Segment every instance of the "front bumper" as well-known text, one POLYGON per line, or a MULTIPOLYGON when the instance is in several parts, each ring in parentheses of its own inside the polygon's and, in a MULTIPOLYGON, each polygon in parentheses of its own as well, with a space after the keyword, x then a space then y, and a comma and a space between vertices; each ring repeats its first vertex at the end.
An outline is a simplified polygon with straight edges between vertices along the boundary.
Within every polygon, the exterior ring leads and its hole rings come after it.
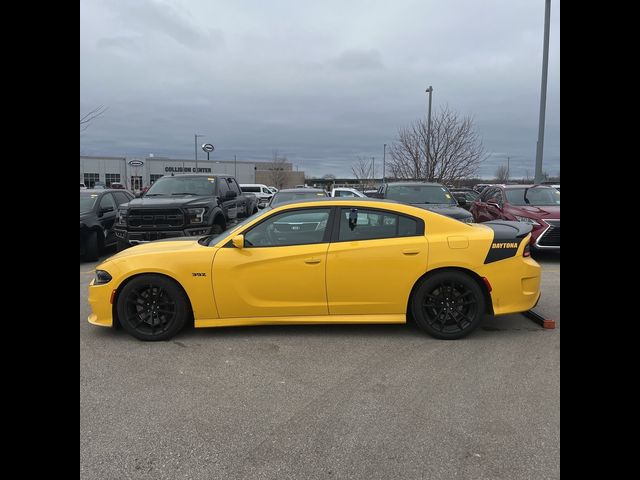
POLYGON ((119 241, 133 245, 150 242, 156 240, 169 238, 190 237, 196 237, 206 235, 210 233, 210 227, 206 226, 204 227, 200 227, 190 228, 182 230, 143 231, 129 231, 125 229, 117 228, 114 229, 116 237, 119 241))
POLYGON ((550 219, 547 221, 543 221, 542 226, 532 233, 536 236, 532 240, 531 246, 535 249, 542 251, 551 250, 560 251, 560 219, 554 220, 550 219))
POLYGON ((107 327, 111 327, 113 324, 113 313, 111 301, 111 297, 114 290, 112 282, 106 284, 94 285, 95 279, 90 282, 88 299, 92 312, 88 318, 89 323, 100 326, 107 327))

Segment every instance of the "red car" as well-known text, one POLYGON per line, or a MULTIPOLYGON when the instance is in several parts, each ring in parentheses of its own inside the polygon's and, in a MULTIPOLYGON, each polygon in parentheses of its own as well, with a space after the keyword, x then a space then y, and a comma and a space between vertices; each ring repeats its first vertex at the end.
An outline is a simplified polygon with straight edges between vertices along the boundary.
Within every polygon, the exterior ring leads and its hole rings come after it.
POLYGON ((507 220, 524 222, 532 225, 531 248, 542 250, 560 250, 560 192, 551 186, 541 185, 495 185, 486 188, 479 197, 471 205, 470 210, 476 223, 486 222, 492 220, 507 220))

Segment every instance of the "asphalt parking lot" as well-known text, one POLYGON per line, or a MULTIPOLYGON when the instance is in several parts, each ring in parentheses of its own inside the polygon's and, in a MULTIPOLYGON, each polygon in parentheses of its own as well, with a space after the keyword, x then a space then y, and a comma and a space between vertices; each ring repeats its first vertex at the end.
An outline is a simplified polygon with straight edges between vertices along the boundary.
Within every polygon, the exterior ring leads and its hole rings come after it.
POLYGON ((91 326, 88 322, 87 286, 97 263, 80 262, 80 401, 81 479, 298 479, 386 478, 429 479, 559 479, 560 255, 536 255, 543 268, 542 297, 535 311, 558 322, 555 330, 546 330, 519 314, 486 319, 481 327, 462 341, 434 340, 411 324, 380 326, 284 326, 186 330, 169 342, 142 343, 122 331, 91 326))

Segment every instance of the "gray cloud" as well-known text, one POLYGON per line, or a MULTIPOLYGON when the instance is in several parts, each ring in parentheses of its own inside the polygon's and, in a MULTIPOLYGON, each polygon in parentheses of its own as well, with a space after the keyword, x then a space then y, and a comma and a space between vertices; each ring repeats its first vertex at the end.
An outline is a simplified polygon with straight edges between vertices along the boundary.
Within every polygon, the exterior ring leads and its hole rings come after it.
MULTIPOLYGON (((244 0, 228 4, 194 0, 189 3, 146 1, 139 2, 84 0, 81 6, 81 111, 103 104, 110 108, 81 135, 81 151, 86 154, 141 155, 152 153, 187 158, 193 157, 193 133, 204 133, 216 146, 217 158, 268 159, 276 148, 309 174, 350 175, 350 164, 358 155, 376 158, 377 169, 381 170, 383 143, 391 144, 399 128, 426 114, 426 86, 434 85, 434 107, 446 104, 463 115, 472 115, 490 156, 480 173, 489 177, 510 155, 512 175, 523 175, 533 169, 537 136, 544 2, 526 2, 461 0, 439 3, 397 0, 391 10, 385 2, 333 2, 304 5, 294 2, 263 2, 244 0)), ((559 169, 559 8, 553 1, 544 170, 555 175, 559 169)))

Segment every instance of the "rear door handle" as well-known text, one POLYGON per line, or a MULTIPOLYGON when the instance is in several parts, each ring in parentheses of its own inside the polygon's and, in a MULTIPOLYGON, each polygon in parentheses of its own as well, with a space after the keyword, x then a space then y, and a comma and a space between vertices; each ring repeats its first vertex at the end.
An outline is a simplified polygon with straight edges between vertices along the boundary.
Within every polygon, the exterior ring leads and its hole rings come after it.
POLYGON ((310 258, 306 258, 304 261, 305 263, 310 264, 316 264, 321 262, 321 259, 316 257, 312 257, 310 258))
POLYGON ((416 249, 406 249, 401 252, 405 255, 415 255, 420 253, 420 250, 416 249))

